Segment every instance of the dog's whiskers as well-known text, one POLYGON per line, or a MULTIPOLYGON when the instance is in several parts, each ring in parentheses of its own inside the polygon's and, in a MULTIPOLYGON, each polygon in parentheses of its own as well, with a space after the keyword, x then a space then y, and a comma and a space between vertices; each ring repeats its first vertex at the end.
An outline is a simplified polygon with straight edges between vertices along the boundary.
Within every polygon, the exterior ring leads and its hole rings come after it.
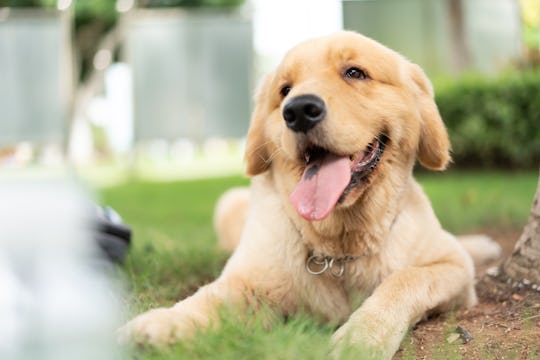
POLYGON ((270 154, 269 158, 264 162, 269 163, 272 161, 278 156, 281 151, 281 149, 280 148, 276 148, 276 150, 271 154, 270 154))
POLYGON ((377 140, 380 141, 385 140, 380 138, 382 137, 380 136, 384 136, 386 139, 387 140, 391 140, 391 138, 388 133, 384 132, 380 132, 376 137, 377 140))
POLYGON ((269 163, 271 160, 272 156, 269 157, 269 159, 265 159, 258 151, 259 150, 265 146, 271 143, 270 139, 260 144, 256 147, 253 150, 249 155, 256 154, 257 154, 260 159, 265 163, 269 163))

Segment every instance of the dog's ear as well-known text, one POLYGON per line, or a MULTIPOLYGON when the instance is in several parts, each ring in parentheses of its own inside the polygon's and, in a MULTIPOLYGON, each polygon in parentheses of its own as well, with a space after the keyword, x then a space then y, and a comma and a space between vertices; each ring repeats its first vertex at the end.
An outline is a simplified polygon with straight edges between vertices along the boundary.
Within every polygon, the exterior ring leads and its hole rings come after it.
POLYGON ((450 154, 450 143, 446 128, 441 118, 436 104, 434 100, 434 94, 432 86, 422 69, 417 64, 411 64, 410 69, 410 74, 414 88, 415 95, 417 104, 422 121, 420 137, 417 155, 420 162, 424 167, 434 170, 444 170, 447 166, 451 159, 450 154))
POLYGON ((271 82, 271 75, 267 75, 260 84, 255 97, 255 107, 251 118, 250 127, 247 134, 245 155, 246 167, 246 172, 248 176, 254 176, 267 170, 270 165, 270 155, 268 147, 268 140, 265 131, 265 122, 268 109, 267 105, 269 89, 271 82))

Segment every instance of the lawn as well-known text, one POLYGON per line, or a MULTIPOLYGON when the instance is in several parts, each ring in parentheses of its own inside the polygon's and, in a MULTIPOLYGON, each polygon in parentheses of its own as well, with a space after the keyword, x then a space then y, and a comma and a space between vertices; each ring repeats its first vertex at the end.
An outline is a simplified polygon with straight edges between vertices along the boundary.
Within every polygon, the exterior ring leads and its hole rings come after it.
MULTIPOLYGON (((101 202, 115 208, 134 229, 133 246, 123 267, 128 288, 126 299, 127 317, 155 306, 168 306, 218 275, 228 255, 218 249, 212 226, 212 216, 213 206, 220 193, 232 186, 247 184, 247 180, 241 177, 159 183, 131 181, 119 186, 100 189, 101 202)), ((441 174, 420 174, 418 178, 426 190, 443 225, 450 230, 460 233, 479 230, 518 230, 525 224, 531 206, 538 177, 538 172, 449 172, 441 174)), ((325 359, 328 350, 327 343, 333 329, 304 316, 298 316, 278 323, 270 330, 256 317, 247 325, 231 316, 226 316, 221 327, 198 335, 190 341, 162 351, 147 349, 133 349, 139 358, 157 359, 180 358, 207 359, 325 359)))

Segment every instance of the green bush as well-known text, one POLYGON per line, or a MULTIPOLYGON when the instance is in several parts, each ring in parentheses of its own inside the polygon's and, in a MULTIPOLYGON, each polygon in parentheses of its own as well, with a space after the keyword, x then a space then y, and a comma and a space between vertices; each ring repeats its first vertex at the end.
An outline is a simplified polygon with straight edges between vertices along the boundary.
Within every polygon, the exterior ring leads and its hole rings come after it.
POLYGON ((538 168, 540 164, 540 71, 527 70, 529 71, 509 73, 496 78, 466 77, 456 82, 436 85, 436 100, 441 114, 448 128, 453 147, 453 159, 456 167, 511 168, 538 168))
POLYGON ((139 0, 139 6, 142 7, 206 7, 210 7, 231 8, 239 6, 243 4, 245 0, 139 0))
POLYGON ((0 0, 0 7, 48 7, 52 8, 56 5, 56 1, 54 0, 0 0))

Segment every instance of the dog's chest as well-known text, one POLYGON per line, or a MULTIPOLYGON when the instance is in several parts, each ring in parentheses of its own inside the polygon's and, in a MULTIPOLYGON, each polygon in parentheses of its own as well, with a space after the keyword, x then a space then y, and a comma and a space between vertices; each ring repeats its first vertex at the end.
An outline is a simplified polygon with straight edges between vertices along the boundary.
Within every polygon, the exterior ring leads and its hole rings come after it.
POLYGON ((374 290, 380 283, 384 275, 379 270, 374 268, 373 260, 359 259, 345 265, 344 273, 339 276, 329 271, 319 274, 312 274, 306 269, 305 279, 307 283, 305 288, 310 290, 304 296, 307 307, 317 314, 337 323, 341 323, 348 319, 351 313, 360 306, 363 302, 374 290))

